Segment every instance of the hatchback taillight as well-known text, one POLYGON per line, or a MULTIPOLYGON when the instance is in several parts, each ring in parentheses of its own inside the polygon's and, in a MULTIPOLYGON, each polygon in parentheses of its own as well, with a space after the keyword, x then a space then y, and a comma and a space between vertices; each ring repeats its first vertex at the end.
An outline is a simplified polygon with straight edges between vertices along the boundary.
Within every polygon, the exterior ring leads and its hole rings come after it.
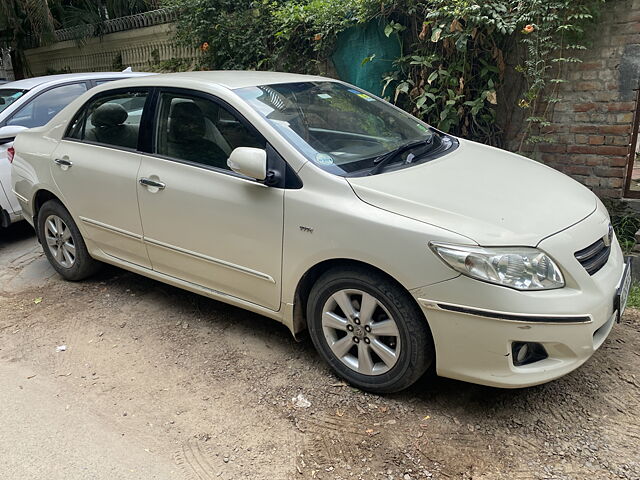
POLYGON ((12 163, 14 158, 15 152, 15 151, 14 147, 9 147, 7 150, 7 154, 9 162, 10 163, 12 163))

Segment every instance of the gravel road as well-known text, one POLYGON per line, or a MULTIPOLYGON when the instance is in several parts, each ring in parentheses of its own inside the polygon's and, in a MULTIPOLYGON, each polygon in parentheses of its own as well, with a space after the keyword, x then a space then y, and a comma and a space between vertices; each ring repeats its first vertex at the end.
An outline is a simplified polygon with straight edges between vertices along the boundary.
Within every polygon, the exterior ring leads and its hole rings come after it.
POLYGON ((265 318, 112 267, 83 283, 67 283, 52 272, 27 225, 17 225, 0 234, 0 478, 41 479, 271 479, 640 479, 640 312, 630 310, 597 354, 582 368, 555 382, 529 389, 500 390, 439 378, 426 378, 408 391, 388 396, 369 395, 345 385, 320 361, 309 340, 296 344, 285 327, 265 318))

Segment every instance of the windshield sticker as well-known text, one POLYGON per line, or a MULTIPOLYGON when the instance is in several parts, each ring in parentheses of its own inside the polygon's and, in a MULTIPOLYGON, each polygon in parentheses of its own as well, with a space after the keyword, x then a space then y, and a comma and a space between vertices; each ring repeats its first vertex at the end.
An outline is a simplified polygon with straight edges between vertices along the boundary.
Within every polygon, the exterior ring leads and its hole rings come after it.
POLYGON ((416 124, 417 127, 421 130, 425 132, 429 131, 428 130, 428 128, 421 124, 416 124))
POLYGON ((324 93, 319 93, 321 94, 317 94, 317 96, 323 99, 327 99, 332 98, 331 95, 324 93))
POLYGON ((326 153, 317 153, 315 158, 317 163, 320 165, 333 165, 334 163, 332 156, 326 153))
POLYGON ((358 96, 363 99, 370 102, 374 102, 375 100, 375 99, 364 93, 360 93, 356 96, 358 96))

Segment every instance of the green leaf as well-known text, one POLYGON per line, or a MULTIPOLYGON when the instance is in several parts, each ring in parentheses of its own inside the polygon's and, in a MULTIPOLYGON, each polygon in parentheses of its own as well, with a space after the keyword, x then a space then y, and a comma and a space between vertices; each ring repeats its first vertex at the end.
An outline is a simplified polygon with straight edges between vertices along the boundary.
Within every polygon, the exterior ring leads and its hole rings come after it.
POLYGON ((442 28, 438 28, 434 29, 431 36, 431 40, 433 43, 437 43, 439 40, 441 36, 442 32, 442 28))
POLYGON ((372 54, 369 56, 364 58, 361 63, 361 66, 363 66, 368 63, 372 61, 375 58, 376 54, 372 54))

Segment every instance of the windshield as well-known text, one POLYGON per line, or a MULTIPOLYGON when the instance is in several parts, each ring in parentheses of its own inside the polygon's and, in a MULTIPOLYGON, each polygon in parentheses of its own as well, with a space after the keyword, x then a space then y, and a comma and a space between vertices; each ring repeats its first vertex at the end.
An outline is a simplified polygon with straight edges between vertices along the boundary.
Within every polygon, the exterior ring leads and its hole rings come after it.
POLYGON ((4 110, 10 105, 27 92, 27 90, 9 89, 0 89, 0 113, 4 110))
POLYGON ((405 165, 434 148, 441 150, 443 135, 422 123, 412 116, 358 89, 340 83, 328 82, 301 82, 248 87, 235 90, 238 95, 257 111, 306 157, 320 167, 337 175, 365 174, 375 168, 385 154, 410 144, 422 144, 420 152, 405 152, 412 157, 408 163, 399 153, 405 153, 404 148, 399 151, 398 160, 405 165))

